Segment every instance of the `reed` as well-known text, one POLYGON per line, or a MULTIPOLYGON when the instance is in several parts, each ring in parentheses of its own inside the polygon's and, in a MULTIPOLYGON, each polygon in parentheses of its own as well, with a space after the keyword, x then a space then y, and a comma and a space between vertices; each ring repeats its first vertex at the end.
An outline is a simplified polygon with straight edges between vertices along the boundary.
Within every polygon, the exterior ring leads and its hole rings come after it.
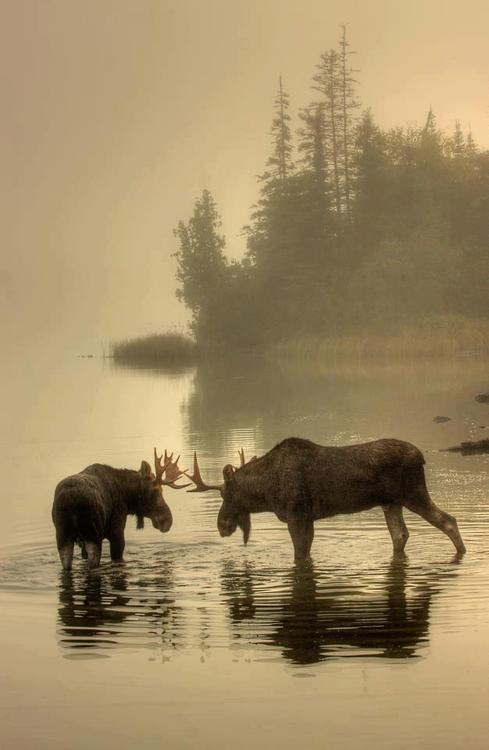
POLYGON ((460 318, 456 316, 447 316, 422 322, 415 327, 405 327, 396 335, 389 333, 369 333, 333 336, 308 335, 275 344, 272 349, 273 356, 311 361, 326 361, 332 363, 355 360, 361 362, 367 361, 391 363, 423 359, 478 357, 487 357, 489 353, 489 321, 460 318))
POLYGON ((138 367, 172 367, 189 366, 195 364, 198 358, 198 351, 196 343, 190 338, 178 332, 169 332, 165 333, 152 334, 131 339, 113 342, 111 346, 112 357, 117 364, 138 367))

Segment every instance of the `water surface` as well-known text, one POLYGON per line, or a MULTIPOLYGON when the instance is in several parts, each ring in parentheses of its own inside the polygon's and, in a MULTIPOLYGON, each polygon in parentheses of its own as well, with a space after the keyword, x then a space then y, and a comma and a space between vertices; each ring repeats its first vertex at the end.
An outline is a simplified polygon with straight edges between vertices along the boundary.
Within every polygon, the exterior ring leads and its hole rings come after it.
POLYGON ((107 359, 80 359, 65 351, 50 359, 28 351, 22 359, 9 361, 5 374, 1 463, 4 480, 2 524, 0 530, 0 598, 3 612, 0 712, 2 748, 170 747, 181 748, 262 747, 403 748, 486 747, 488 689, 486 655, 489 645, 489 524, 488 499, 489 457, 440 453, 439 448, 486 436, 489 406, 475 402, 474 396, 489 389, 485 363, 458 361, 441 365, 320 367, 306 363, 278 365, 252 360, 209 366, 179 374, 115 369, 107 359), (260 454, 291 434, 337 445, 393 436, 415 442, 426 455, 428 484, 435 502, 457 517, 469 553, 459 561, 448 539, 414 515, 404 514, 411 533, 406 560, 394 560, 381 510, 317 523, 312 564, 295 567, 286 527, 270 514, 254 516, 251 540, 245 549, 238 534, 222 541, 215 527, 220 500, 215 493, 195 494, 167 490, 175 525, 165 536, 150 527, 136 532, 134 518, 128 521, 125 565, 112 565, 106 551, 100 570, 88 575, 78 555, 71 574, 60 571, 50 517, 53 489, 59 479, 96 461, 132 468, 151 458, 154 445, 183 453, 181 462, 190 467, 193 450, 199 451, 201 467, 209 481, 218 481, 223 464, 238 461, 237 450, 260 454), (437 415, 450 416, 449 423, 432 422, 437 415))

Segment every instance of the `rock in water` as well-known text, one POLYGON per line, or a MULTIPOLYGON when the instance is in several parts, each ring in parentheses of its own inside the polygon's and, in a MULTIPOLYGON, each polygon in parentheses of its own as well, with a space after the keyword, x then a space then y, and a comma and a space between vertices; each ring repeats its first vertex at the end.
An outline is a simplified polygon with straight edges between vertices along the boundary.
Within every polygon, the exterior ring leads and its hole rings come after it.
POLYGON ((453 446, 446 449, 442 449, 443 451, 454 452, 459 452, 463 455, 484 454, 489 453, 489 439, 484 439, 477 441, 473 441, 463 442, 458 446, 453 446))

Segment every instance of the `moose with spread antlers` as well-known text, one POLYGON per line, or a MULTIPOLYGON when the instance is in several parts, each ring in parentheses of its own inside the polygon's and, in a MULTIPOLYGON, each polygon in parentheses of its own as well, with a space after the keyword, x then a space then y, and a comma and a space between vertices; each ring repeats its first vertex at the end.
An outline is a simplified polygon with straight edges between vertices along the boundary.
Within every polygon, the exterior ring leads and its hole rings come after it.
POLYGON ((103 539, 109 539, 112 561, 122 561, 125 544, 124 533, 127 515, 136 515, 138 528, 144 528, 144 518, 149 518, 155 528, 162 532, 168 532, 172 525, 172 514, 163 496, 163 487, 168 486, 177 489, 188 487, 189 483, 177 485, 176 481, 184 474, 178 467, 179 457, 173 462, 173 455, 158 456, 154 448, 155 474, 147 461, 142 461, 140 470, 118 469, 102 464, 92 464, 79 473, 64 479, 56 486, 52 511, 52 517, 56 530, 57 545, 62 566, 66 571, 71 569, 75 542, 79 544, 89 569, 99 567, 103 539))
POLYGON ((325 447, 301 438, 287 438, 261 457, 245 462, 243 451, 240 451, 241 466, 236 468, 228 464, 223 469, 224 482, 218 485, 208 485, 203 481, 195 454, 193 475, 186 474, 195 484, 193 491, 219 490, 223 499, 217 521, 218 530, 223 537, 233 534, 238 526, 242 531, 245 544, 248 540, 251 528, 250 513, 274 512, 280 521, 286 523, 293 543, 296 561, 308 559, 313 540, 315 521, 340 514, 350 514, 380 506, 384 512, 386 523, 391 536, 395 554, 403 553, 409 534, 403 519, 403 507, 419 515, 448 536, 460 555, 466 551, 455 518, 437 507, 430 497, 425 483, 423 455, 413 444, 393 439, 383 439, 356 445, 337 447, 325 447))

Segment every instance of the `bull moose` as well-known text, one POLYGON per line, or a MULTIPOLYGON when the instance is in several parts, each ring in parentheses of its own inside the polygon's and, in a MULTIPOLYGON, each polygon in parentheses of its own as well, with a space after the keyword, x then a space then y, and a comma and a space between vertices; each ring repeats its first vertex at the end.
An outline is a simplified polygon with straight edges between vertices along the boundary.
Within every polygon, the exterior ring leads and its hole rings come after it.
POLYGON ((168 456, 166 450, 163 463, 154 449, 155 474, 147 461, 142 461, 140 470, 118 469, 102 464, 93 464, 78 473, 64 479, 56 486, 51 516, 56 529, 57 546, 62 565, 65 570, 71 570, 75 542, 81 546, 83 557, 87 559, 88 569, 99 566, 103 539, 109 539, 110 553, 112 561, 122 561, 125 543, 124 532, 127 516, 136 515, 138 528, 144 528, 144 518, 150 518, 154 527, 165 533, 172 527, 172 514, 163 496, 163 485, 178 489, 190 486, 174 484, 184 474, 178 467, 178 458, 173 462, 173 454, 168 456))
POLYGON ((450 538, 459 554, 464 554, 465 548, 455 518, 437 507, 430 497, 425 482, 423 454, 413 444, 394 439, 383 439, 361 444, 338 447, 324 447, 302 438, 287 438, 261 457, 245 462, 244 453, 240 450, 241 466, 236 468, 229 464, 223 468, 224 483, 217 485, 208 485, 203 481, 195 454, 193 475, 187 474, 196 486, 191 491, 220 490, 223 501, 217 519, 218 530, 222 537, 232 535, 238 526, 242 531, 245 545, 248 540, 251 528, 250 514, 267 511, 274 512, 280 521, 287 523, 297 561, 308 559, 313 540, 315 521, 340 514, 351 514, 380 506, 384 512, 395 554, 403 553, 409 534, 403 518, 403 506, 419 515, 450 538))

